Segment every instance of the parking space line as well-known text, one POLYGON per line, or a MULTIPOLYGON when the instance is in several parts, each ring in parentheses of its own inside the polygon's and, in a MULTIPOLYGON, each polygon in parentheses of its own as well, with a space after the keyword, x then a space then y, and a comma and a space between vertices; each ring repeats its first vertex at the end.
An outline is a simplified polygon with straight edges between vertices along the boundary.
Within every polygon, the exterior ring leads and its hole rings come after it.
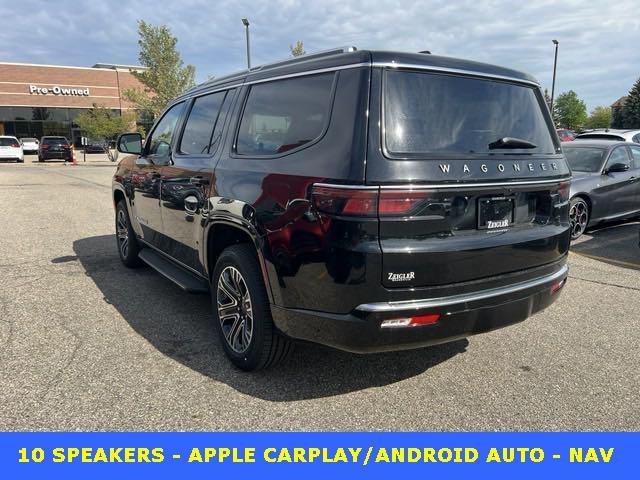
POLYGON ((572 251, 569 253, 576 255, 599 261, 606 263, 617 265, 625 267, 629 267, 633 268, 640 269, 640 263, 635 263, 612 259, 605 257, 590 254, 579 252, 572 251))

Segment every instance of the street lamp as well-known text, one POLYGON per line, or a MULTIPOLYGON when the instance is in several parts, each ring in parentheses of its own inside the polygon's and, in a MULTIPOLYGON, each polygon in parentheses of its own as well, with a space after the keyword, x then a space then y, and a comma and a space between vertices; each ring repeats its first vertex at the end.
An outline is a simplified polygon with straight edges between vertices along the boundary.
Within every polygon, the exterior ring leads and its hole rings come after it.
POLYGON ((242 22, 245 27, 246 35, 246 46, 247 64, 247 68, 250 69, 251 68, 250 53, 250 48, 249 27, 249 22, 247 18, 242 18, 242 22))
POLYGON ((550 107, 552 116, 553 118, 553 110, 554 96, 555 90, 556 72, 558 49, 559 42, 555 39, 551 40, 555 46, 555 52, 554 61, 553 72, 552 87, 550 107))

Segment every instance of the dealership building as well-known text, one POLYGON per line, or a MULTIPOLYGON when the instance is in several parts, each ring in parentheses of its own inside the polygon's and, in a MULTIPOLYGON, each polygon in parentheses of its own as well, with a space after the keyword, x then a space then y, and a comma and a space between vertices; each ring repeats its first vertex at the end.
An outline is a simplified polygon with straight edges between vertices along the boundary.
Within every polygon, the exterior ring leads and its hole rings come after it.
POLYGON ((39 138, 45 135, 63 135, 78 145, 82 134, 74 120, 84 110, 99 105, 119 113, 134 107, 123 98, 123 92, 131 88, 143 88, 137 79, 131 74, 131 70, 141 71, 144 67, 98 63, 91 67, 81 67, 12 63, 0 62, 0 135, 12 135, 19 138, 30 137, 39 138))

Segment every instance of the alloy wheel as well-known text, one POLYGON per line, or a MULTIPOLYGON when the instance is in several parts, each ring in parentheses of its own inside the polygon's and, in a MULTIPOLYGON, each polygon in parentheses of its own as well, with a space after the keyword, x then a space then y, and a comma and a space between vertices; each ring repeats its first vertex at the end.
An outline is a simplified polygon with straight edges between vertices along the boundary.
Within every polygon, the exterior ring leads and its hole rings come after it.
POLYGON ((129 238, 128 221, 125 212, 121 209, 119 209, 117 215, 117 232, 116 232, 118 240, 120 252, 123 258, 127 257, 129 245, 129 238))
POLYGON ((587 228, 588 220, 588 206, 583 200, 579 199, 572 203, 569 214, 570 218, 571 234, 572 239, 576 239, 582 235, 587 228))
POLYGON ((216 296, 217 302, 218 317, 220 322, 225 340, 230 348, 237 353, 244 353, 249 347, 253 333, 253 313, 251 299, 247 285, 240 271, 232 266, 227 266, 222 271, 218 279, 216 296))

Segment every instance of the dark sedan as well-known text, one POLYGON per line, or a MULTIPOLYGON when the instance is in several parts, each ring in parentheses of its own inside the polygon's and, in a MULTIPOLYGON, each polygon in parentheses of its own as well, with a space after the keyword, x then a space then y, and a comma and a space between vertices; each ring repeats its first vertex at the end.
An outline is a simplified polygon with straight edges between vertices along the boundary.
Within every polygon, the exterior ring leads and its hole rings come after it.
POLYGON ((563 144, 562 147, 573 173, 570 195, 570 218, 572 230, 572 239, 577 239, 590 226, 606 221, 633 217, 640 214, 640 144, 627 143, 619 141, 593 140, 583 140, 563 144))

